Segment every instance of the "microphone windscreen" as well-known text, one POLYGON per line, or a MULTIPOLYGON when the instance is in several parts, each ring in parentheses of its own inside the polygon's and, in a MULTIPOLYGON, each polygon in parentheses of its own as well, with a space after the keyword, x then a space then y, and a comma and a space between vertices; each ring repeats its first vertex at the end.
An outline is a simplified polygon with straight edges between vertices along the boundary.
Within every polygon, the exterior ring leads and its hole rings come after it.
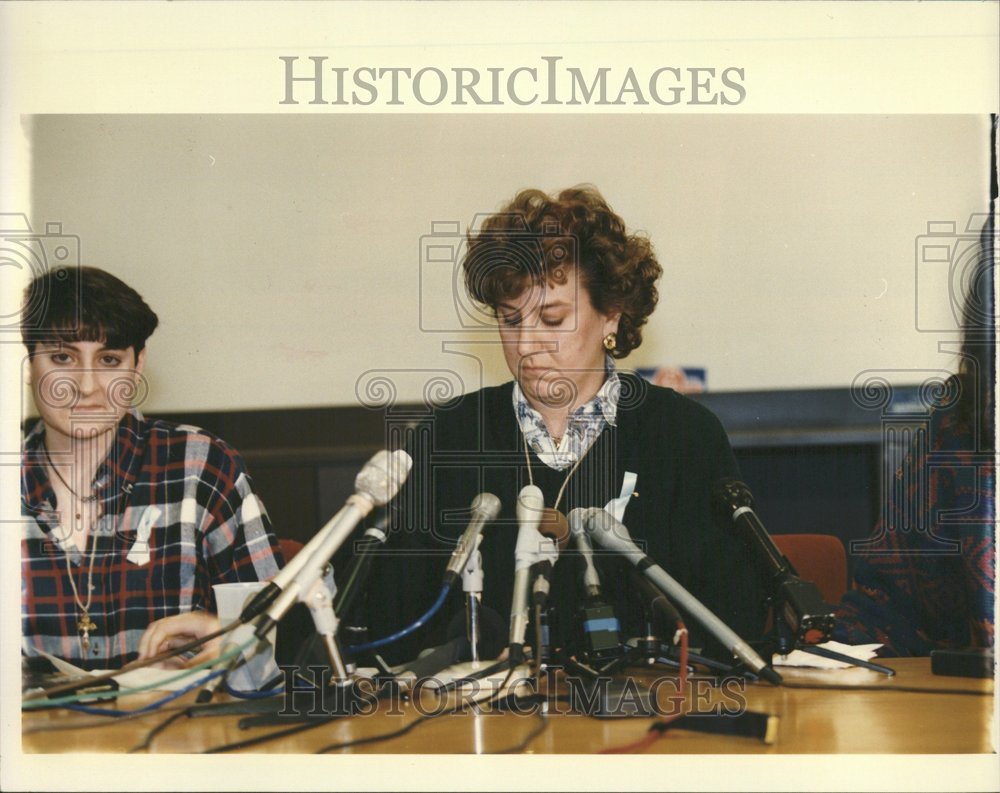
POLYGON ((484 492, 477 495, 472 502, 472 510, 481 514, 484 521, 494 521, 501 509, 501 501, 493 494, 488 492, 484 492))
POLYGON ((568 522, 565 515, 557 510, 550 508, 545 508, 539 525, 538 530, 542 535, 556 541, 560 552, 564 550, 568 544, 571 536, 568 522))
POLYGON ((591 508, 588 512, 585 522, 585 526, 589 535, 592 540, 606 549, 629 555, 636 553, 641 553, 633 541, 626 527, 607 511, 600 508, 591 508))
POLYGON ((408 476, 412 466, 412 458, 403 450, 388 451, 380 450, 365 464, 355 479, 355 490, 367 496, 374 506, 384 504, 393 499, 408 476))
POLYGON ((713 497, 716 503, 731 513, 742 507, 748 507, 753 508, 753 498, 750 490, 746 484, 734 478, 723 478, 718 480, 713 488, 713 497))

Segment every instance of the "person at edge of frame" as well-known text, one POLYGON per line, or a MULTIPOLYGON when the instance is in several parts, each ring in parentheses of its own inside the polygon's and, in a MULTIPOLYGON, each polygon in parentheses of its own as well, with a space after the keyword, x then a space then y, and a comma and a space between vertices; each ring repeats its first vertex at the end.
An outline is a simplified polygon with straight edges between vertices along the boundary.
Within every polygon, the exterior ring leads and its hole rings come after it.
POLYGON ((996 523, 996 425, 995 406, 997 313, 994 301, 994 226, 991 212, 980 236, 980 250, 965 298, 962 322, 963 335, 958 370, 950 377, 938 403, 931 410, 926 429, 914 443, 894 475, 897 481, 886 485, 886 505, 871 539, 852 555, 853 583, 837 607, 834 639, 851 644, 881 643, 878 656, 928 656, 932 651, 995 647, 996 523))
MULTIPOLYGON (((132 404, 143 389, 148 340, 159 319, 136 291, 112 274, 90 266, 53 269, 36 277, 26 289, 21 325, 23 341, 28 350, 30 385, 39 417, 24 437, 22 452, 22 654, 28 658, 47 653, 87 669, 116 668, 132 660, 147 658, 218 630, 212 584, 267 580, 282 566, 281 553, 265 509, 238 453, 222 440, 199 428, 146 418, 132 404)), ((190 658, 172 658, 169 665, 190 666, 218 655, 220 639, 215 639, 190 658)))

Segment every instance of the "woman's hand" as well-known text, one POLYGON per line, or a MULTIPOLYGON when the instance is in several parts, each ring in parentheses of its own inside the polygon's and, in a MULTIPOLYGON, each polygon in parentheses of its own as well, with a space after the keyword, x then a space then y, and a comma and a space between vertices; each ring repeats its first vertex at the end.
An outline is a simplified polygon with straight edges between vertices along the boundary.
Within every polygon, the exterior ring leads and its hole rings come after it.
MULTIPOLYGON (((138 661, 145 660, 183 645, 193 640, 207 636, 219 630, 220 624, 217 615, 202 611, 192 611, 171 616, 155 621, 149 625, 140 640, 138 661)), ((212 659, 219 655, 221 644, 221 637, 216 637, 200 647, 196 655, 190 658, 176 656, 165 660, 155 665, 163 668, 187 668, 212 659)))

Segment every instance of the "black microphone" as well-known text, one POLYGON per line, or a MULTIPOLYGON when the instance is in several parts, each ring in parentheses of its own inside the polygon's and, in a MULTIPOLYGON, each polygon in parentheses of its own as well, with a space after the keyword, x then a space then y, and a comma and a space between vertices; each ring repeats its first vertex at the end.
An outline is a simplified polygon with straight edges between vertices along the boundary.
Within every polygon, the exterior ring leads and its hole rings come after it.
POLYGON ((342 621, 348 616, 367 579, 375 553, 387 540, 387 526, 390 516, 388 505, 379 505, 373 513, 372 525, 368 526, 361 537, 354 544, 355 553, 345 574, 344 581, 333 601, 335 611, 342 621))
MULTIPOLYGON (((257 622, 255 632, 258 637, 265 636, 303 592, 307 592, 312 585, 322 577, 323 568, 356 527, 377 505, 386 504, 395 497, 410 471, 412 460, 406 452, 399 450, 391 452, 380 450, 366 463, 355 479, 355 492, 347 498, 345 505, 305 546, 285 567, 280 570, 258 597, 276 588, 280 592, 257 622)), ((243 611, 257 605, 253 600, 243 611)))
POLYGON ((718 481, 712 495, 731 517, 736 530, 764 563, 771 577, 774 599, 783 620, 798 643, 806 645, 818 644, 828 640, 833 630, 835 618, 833 610, 823 599, 814 583, 799 578, 789 562, 775 545, 767 531, 753 509, 753 498, 746 484, 736 479, 726 478, 718 481))
POLYGON ((634 566, 627 567, 627 573, 633 586, 638 592, 645 608, 650 617, 650 622, 659 622, 661 628, 668 632, 664 638, 672 644, 676 643, 673 638, 677 635, 678 626, 682 621, 680 614, 664 594, 654 585, 634 566))

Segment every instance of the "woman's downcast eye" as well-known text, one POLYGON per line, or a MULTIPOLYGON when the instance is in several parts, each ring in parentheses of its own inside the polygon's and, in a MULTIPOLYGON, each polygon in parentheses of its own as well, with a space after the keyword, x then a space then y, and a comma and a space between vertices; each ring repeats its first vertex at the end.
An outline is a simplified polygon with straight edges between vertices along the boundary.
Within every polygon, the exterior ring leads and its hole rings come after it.
MULTIPOLYGON (((524 321, 524 317, 519 313, 515 313, 504 315, 498 315, 498 320, 501 325, 505 327, 513 327, 520 326, 524 321)), ((547 316, 543 315, 540 319, 540 324, 549 327, 557 327, 563 324, 565 317, 564 315, 551 315, 547 316)))

